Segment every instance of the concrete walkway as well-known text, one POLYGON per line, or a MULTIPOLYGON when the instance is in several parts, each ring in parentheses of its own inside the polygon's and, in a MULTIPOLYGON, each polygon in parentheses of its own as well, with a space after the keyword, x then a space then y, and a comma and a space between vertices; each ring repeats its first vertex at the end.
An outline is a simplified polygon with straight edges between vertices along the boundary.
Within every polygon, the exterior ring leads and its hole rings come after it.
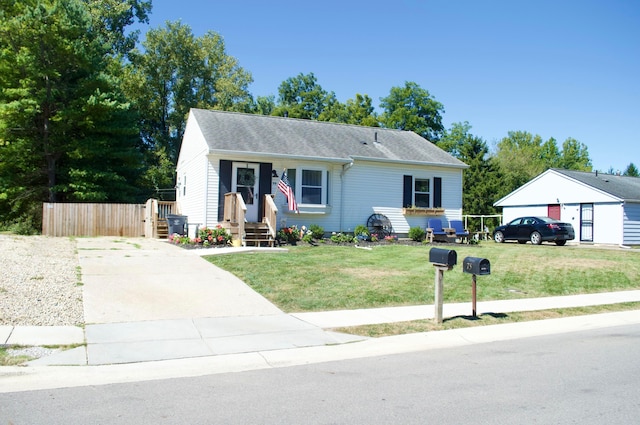
MULTIPOLYGON (((86 327, 58 327, 0 326, 0 344, 23 345, 83 345, 29 362, 29 366, 62 365, 106 365, 207 357, 340 345, 350 342, 364 341, 368 338, 327 331, 332 328, 433 318, 435 309, 433 305, 309 313, 285 314, 234 276, 214 266, 199 256, 206 254, 238 253, 250 249, 238 248, 207 250, 186 250, 154 239, 78 238, 78 252, 82 274, 86 327)), ((478 302, 477 313, 500 313, 640 301, 640 290, 613 293, 532 299, 478 302)), ((471 315, 471 303, 444 305, 444 317, 465 316, 471 315)), ((239 256, 237 261, 250 260, 250 256, 239 256)))

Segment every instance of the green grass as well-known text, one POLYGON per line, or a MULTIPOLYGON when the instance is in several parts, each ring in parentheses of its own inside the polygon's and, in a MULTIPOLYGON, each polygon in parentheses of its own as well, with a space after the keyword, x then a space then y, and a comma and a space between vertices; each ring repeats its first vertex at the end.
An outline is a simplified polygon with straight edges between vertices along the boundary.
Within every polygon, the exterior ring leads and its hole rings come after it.
MULTIPOLYGON (((234 274, 286 312, 316 311, 424 304, 432 304, 434 300, 434 266, 428 262, 429 246, 381 245, 369 250, 321 243, 317 246, 304 245, 289 247, 289 253, 255 253, 209 256, 207 260, 234 274)), ((477 277, 479 301, 553 296, 637 289, 640 285, 640 250, 587 248, 544 244, 540 246, 484 242, 478 245, 458 245, 448 247, 457 251, 458 265, 452 270, 444 273, 444 302, 463 302, 471 300, 471 275, 463 273, 461 265, 466 256, 488 258, 491 264, 491 275, 477 277)))
POLYGON ((430 319, 401 322, 338 328, 333 331, 371 337, 379 337, 422 332, 427 332, 463 328, 493 325, 568 317, 583 315, 599 314, 640 309, 640 302, 593 306, 524 312, 514 312, 506 314, 498 314, 488 313, 479 315, 475 318, 470 316, 446 318, 441 325, 430 319))

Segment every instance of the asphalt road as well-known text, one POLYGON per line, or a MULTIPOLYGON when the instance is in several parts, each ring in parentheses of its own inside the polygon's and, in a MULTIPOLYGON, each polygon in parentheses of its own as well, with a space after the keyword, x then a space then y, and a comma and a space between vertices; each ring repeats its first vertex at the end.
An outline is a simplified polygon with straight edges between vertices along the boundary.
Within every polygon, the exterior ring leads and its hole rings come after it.
POLYGON ((0 394, 0 424, 66 424, 360 424, 573 424, 638 423, 640 408, 640 325, 625 326, 390 356, 292 367, 157 381, 0 394))

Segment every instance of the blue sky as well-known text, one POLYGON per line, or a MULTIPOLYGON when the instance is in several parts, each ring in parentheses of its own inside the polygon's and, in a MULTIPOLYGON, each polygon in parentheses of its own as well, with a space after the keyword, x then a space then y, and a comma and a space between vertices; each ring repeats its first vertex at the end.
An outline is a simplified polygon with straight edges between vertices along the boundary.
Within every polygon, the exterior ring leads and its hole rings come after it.
POLYGON ((611 167, 622 172, 631 161, 640 169, 640 17, 640 2, 633 0, 531 1, 455 0, 426 1, 330 0, 312 2, 283 0, 154 0, 149 25, 141 29, 156 28, 168 21, 180 20, 191 27, 197 37, 212 29, 224 37, 227 53, 238 59, 241 66, 252 74, 254 81, 249 88, 254 96, 277 95, 278 86, 286 79, 301 74, 314 73, 320 85, 344 102, 359 93, 369 95, 377 108, 380 98, 388 95, 391 88, 413 80, 444 105, 443 122, 448 129, 453 122, 469 121, 473 134, 482 137, 491 148, 510 131, 527 131, 547 139, 553 136, 560 147, 566 138, 573 137, 587 146, 595 169, 606 172, 611 167))

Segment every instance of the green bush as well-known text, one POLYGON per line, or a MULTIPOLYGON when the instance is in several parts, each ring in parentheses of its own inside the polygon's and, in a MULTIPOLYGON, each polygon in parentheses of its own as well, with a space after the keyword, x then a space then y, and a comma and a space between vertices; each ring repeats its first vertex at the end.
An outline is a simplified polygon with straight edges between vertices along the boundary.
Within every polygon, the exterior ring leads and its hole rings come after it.
POLYGON ((40 233, 39 227, 33 222, 35 221, 33 217, 23 216, 11 223, 6 224, 1 227, 15 234, 20 235, 34 235, 40 233))
POLYGON ((309 230, 311 233, 311 237, 314 239, 319 240, 324 238, 324 229, 320 226, 316 224, 312 224, 309 226, 309 230))
POLYGON ((419 242, 423 241, 425 238, 426 233, 424 229, 420 227, 412 227, 409 229, 408 236, 409 238, 414 241, 419 242))
POLYGON ((356 226, 354 230, 354 234, 356 237, 359 236, 370 236, 370 233, 367 227, 363 225, 360 224, 356 226))
POLYGON ((351 243, 354 241, 354 237, 352 235, 343 233, 333 233, 330 238, 332 242, 337 243, 351 243))

